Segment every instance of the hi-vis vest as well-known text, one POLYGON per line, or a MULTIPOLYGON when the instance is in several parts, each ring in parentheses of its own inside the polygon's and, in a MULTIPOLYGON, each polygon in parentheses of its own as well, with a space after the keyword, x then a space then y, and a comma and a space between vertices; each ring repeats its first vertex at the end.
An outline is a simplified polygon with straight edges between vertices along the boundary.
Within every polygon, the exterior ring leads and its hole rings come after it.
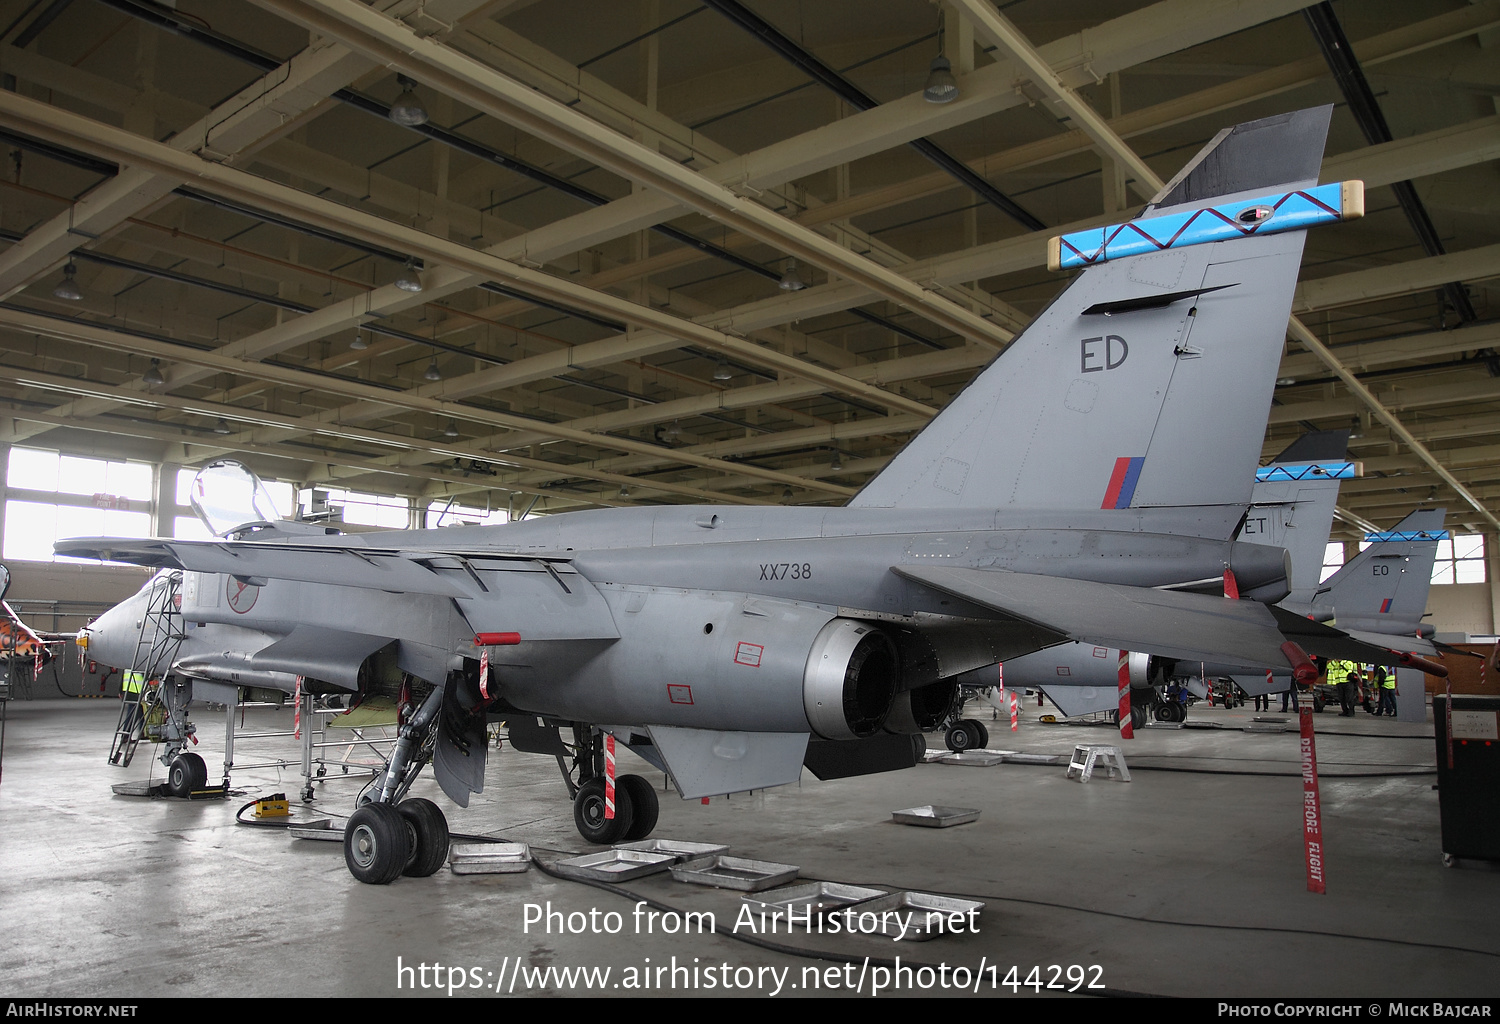
POLYGON ((122 694, 138 694, 142 691, 145 681, 144 673, 137 671, 125 671, 122 677, 122 694))
POLYGON ((1354 669, 1353 663, 1346 661, 1331 661, 1326 672, 1326 679, 1329 684, 1337 685, 1345 682, 1354 669))

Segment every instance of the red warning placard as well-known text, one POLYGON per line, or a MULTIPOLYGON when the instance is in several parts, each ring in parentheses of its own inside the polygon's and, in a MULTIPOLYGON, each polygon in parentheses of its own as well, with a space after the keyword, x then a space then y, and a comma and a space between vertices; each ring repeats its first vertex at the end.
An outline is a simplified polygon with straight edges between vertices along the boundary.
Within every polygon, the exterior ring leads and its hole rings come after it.
POLYGON ((759 645, 741 641, 737 646, 734 662, 740 665, 751 667, 760 667, 761 661, 764 649, 763 645, 759 645))
POLYGON ((1326 894, 1324 848, 1321 832, 1321 814, 1313 724, 1312 707, 1302 707, 1299 711, 1301 734, 1301 746, 1300 757, 1304 791, 1303 798, 1303 819, 1308 891, 1326 894))

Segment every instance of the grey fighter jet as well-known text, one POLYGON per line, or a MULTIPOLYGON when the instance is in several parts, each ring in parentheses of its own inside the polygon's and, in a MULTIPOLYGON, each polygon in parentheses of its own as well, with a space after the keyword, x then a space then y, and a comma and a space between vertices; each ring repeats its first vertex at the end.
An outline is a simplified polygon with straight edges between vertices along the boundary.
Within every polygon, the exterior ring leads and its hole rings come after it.
MULTIPOLYGON (((1361 183, 1316 185, 1330 109, 1323 106, 1225 129, 1172 180, 1138 220, 1054 239, 1053 263, 1078 275, 1017 339, 843 508, 673 506, 586 511, 489 527, 335 535, 294 523, 242 523, 218 541, 90 539, 59 542, 59 553, 162 566, 181 579, 180 642, 145 672, 181 679, 304 680, 312 692, 362 694, 409 689, 414 699, 383 778, 346 826, 345 857, 354 876, 372 883, 437 870, 447 827, 431 802, 401 799, 429 759, 443 791, 461 805, 484 785, 486 715, 505 716, 517 747, 558 753, 568 769, 579 833, 599 844, 646 835, 657 817, 653 789, 623 779, 607 816, 601 738, 612 736, 670 775, 684 799, 793 783, 806 765, 826 779, 913 765, 921 728, 950 707, 959 673, 1072 640, 1184 659, 1310 665, 1265 606, 1288 593, 1286 552, 1234 539, 1247 509, 1307 227, 1362 213, 1361 183), (1226 574, 1237 582, 1239 601, 1221 597, 1226 574)), ((140 650, 142 596, 107 613, 88 629, 91 657, 130 666, 140 650)))

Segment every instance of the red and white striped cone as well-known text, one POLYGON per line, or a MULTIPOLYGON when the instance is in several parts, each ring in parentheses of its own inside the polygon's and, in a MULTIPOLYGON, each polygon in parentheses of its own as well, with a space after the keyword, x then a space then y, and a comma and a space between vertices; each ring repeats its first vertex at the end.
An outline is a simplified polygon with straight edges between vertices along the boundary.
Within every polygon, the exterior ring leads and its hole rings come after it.
POLYGON ((1133 727, 1131 714, 1128 651, 1119 650, 1117 676, 1118 682, 1118 719, 1121 739, 1133 739, 1133 727))
POLYGON ((607 734, 605 744, 605 780, 605 818, 612 821, 615 817, 615 737, 611 734, 607 734))

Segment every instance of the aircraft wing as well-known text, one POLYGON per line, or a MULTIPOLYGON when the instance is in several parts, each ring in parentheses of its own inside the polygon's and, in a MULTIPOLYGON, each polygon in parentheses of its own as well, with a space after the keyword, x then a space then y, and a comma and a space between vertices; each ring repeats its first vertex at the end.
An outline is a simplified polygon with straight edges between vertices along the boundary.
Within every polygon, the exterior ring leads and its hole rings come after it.
MULTIPOLYGON (((487 589, 476 570, 499 563, 538 562, 537 556, 485 551, 415 550, 361 546, 338 536, 343 543, 297 543, 253 541, 103 538, 79 538, 58 541, 54 547, 58 554, 209 573, 225 573, 258 586, 276 579, 460 598, 481 598, 487 589)), ((575 573, 563 560, 552 571, 575 573)))
POLYGON ((271 580, 288 580, 410 594, 426 594, 455 599, 475 632, 516 631, 529 640, 617 639, 619 634, 610 611, 600 592, 564 558, 479 550, 419 550, 358 546, 342 535, 317 544, 260 541, 88 538, 58 541, 54 549, 60 554, 182 569, 191 572, 227 574, 252 585, 262 586, 271 580))
POLYGON ((1286 660, 1280 649, 1285 640, 1266 606, 1254 601, 1239 601, 1204 595, 1013 572, 956 567, 898 566, 892 569, 903 577, 1063 635, 1071 640, 1195 661, 1235 661, 1247 664, 1283 664, 1286 660))

